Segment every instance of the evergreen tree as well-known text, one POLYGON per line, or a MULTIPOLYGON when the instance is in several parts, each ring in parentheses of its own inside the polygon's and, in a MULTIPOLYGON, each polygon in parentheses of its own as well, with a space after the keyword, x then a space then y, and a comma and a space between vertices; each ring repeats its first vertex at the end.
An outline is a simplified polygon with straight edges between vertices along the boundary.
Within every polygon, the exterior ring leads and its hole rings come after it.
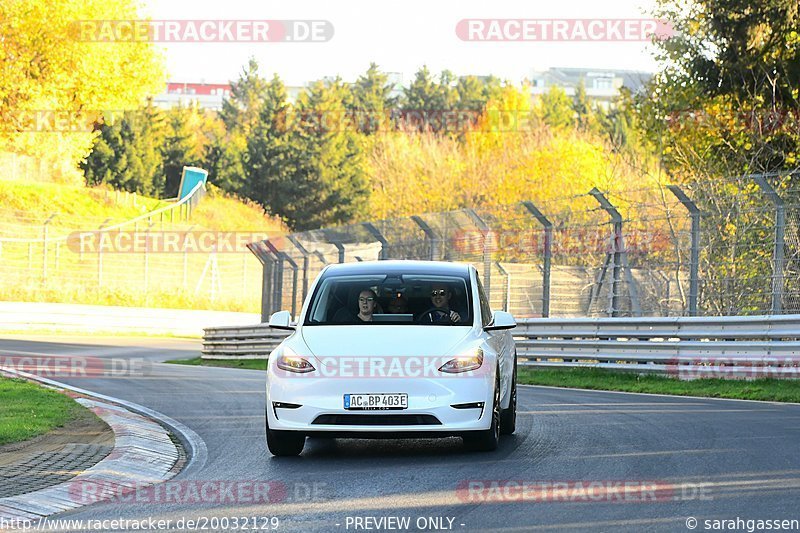
POLYGON ((247 137, 257 122, 262 104, 266 96, 267 86, 266 80, 260 76, 258 63, 254 58, 250 58, 247 66, 242 69, 239 79, 231 83, 230 97, 224 100, 220 115, 227 129, 231 134, 240 133, 247 137))
POLYGON ((124 113, 121 117, 107 117, 108 122, 101 125, 100 134, 94 141, 93 149, 81 165, 87 184, 93 185, 106 183, 118 189, 154 196, 160 195, 163 187, 162 164, 160 149, 163 137, 163 114, 149 102, 143 109, 124 113))
POLYGON ((177 107, 168 111, 166 122, 166 133, 161 151, 164 182, 162 193, 163 197, 173 197, 178 195, 183 166, 198 166, 202 164, 202 149, 198 144, 196 136, 197 132, 191 127, 192 108, 177 107))
POLYGON ((242 190, 246 196, 260 204, 270 213, 279 215, 290 221, 295 214, 294 206, 297 201, 293 198, 297 192, 292 181, 297 161, 302 155, 293 150, 288 122, 290 111, 285 86, 276 74, 266 87, 265 96, 256 125, 247 142, 243 160, 246 177, 242 190))
POLYGON ((363 214, 368 200, 369 192, 362 149, 358 133, 349 128, 345 128, 316 119, 327 111, 341 109, 347 99, 347 91, 339 79, 329 83, 316 82, 298 101, 298 118, 296 127, 292 129, 291 148, 295 164, 292 169, 291 186, 282 200, 281 212, 291 227, 297 230, 304 230, 348 222, 363 214))
POLYGON ((578 127, 585 130, 588 129, 591 117, 591 106, 586 91, 585 82, 583 78, 581 78, 577 86, 573 105, 573 109, 575 114, 578 127))
POLYGON ((352 87, 353 103, 349 110, 360 133, 371 134, 386 127, 389 122, 389 114, 396 101, 390 96, 394 85, 388 82, 388 76, 380 70, 377 64, 371 63, 367 71, 361 75, 352 87))

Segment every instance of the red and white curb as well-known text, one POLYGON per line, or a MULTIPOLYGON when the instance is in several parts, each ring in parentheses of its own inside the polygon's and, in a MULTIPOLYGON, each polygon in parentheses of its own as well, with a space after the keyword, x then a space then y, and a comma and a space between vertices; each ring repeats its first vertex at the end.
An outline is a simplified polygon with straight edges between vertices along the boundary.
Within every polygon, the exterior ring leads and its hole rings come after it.
POLYGON ((37 381, 46 385, 79 394, 84 397, 75 400, 89 409, 109 425, 115 436, 115 444, 111 453, 98 463, 66 482, 25 494, 0 499, 0 518, 7 521, 26 520, 32 523, 54 514, 87 506, 86 494, 90 493, 89 503, 109 500, 119 495, 114 487, 144 487, 166 481, 179 474, 173 469, 180 455, 166 428, 180 441, 186 453, 186 462, 180 472, 180 476, 187 476, 202 469, 207 459, 207 449, 203 440, 192 430, 180 422, 143 406, 19 371, 3 369, 0 374, 37 381))
POLYGON ((10 522, 14 519, 35 521, 53 514, 85 506, 81 493, 90 492, 95 502, 110 499, 116 494, 108 490, 108 486, 127 486, 132 484, 141 487, 166 481, 176 475, 171 470, 180 455, 165 428, 150 420, 116 405, 78 397, 77 402, 88 408, 110 426, 115 436, 115 444, 112 452, 98 463, 66 482, 30 493, 0 499, 0 517, 10 522))

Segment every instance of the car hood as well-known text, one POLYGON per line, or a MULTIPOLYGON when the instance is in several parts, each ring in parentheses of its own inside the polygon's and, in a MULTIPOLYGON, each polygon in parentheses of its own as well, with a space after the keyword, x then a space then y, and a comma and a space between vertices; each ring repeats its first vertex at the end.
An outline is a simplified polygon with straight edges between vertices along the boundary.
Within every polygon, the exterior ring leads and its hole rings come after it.
POLYGON ((354 325, 356 326, 312 326, 302 328, 301 334, 304 342, 315 357, 320 358, 348 356, 369 357, 416 356, 443 356, 449 354, 472 333, 472 328, 465 326, 396 326, 354 325))

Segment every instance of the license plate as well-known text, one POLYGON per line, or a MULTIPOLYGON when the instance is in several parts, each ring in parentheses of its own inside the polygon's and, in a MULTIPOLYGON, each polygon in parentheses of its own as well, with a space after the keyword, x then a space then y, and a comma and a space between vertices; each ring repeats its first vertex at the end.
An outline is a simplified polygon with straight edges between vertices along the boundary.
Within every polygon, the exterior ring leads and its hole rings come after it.
POLYGON ((344 394, 344 409, 349 410, 400 410, 408 408, 408 394, 393 393, 391 394, 383 393, 377 393, 373 394, 344 394))

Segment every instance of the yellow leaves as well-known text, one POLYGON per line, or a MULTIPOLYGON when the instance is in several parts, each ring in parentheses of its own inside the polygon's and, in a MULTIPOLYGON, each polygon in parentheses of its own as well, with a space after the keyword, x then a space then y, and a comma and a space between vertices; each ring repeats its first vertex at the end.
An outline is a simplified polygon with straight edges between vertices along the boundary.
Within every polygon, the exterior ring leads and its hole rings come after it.
MULTIPOLYGON (((50 111, 73 117, 91 111, 134 109, 139 107, 146 96, 161 90, 165 81, 163 56, 148 42, 122 43, 95 43, 78 41, 73 29, 77 21, 90 19, 119 20, 139 18, 135 0, 66 0, 50 4, 31 0, 14 0, 10 2, 0 2, 0 24, 3 37, 0 70, 0 120, 7 120, 27 110, 50 111)), ((90 127, 77 132, 56 128, 43 128, 39 131, 16 132, 14 127, 0 128, 0 146, 14 152, 28 154, 41 159, 45 165, 68 167, 66 173, 76 175, 77 163, 89 153, 93 137, 90 127)), ((59 167, 56 174, 66 174, 59 167)))
POLYGON ((451 138, 413 132, 377 134, 367 158, 372 184, 371 208, 374 217, 381 218, 407 216, 418 213, 513 203, 525 200, 540 202, 586 193, 594 186, 607 190, 616 187, 641 188, 636 175, 619 175, 622 164, 598 141, 584 134, 567 131, 547 135, 540 131, 516 131, 512 132, 494 132, 490 141, 485 140, 486 133, 471 133, 462 143, 451 138))

